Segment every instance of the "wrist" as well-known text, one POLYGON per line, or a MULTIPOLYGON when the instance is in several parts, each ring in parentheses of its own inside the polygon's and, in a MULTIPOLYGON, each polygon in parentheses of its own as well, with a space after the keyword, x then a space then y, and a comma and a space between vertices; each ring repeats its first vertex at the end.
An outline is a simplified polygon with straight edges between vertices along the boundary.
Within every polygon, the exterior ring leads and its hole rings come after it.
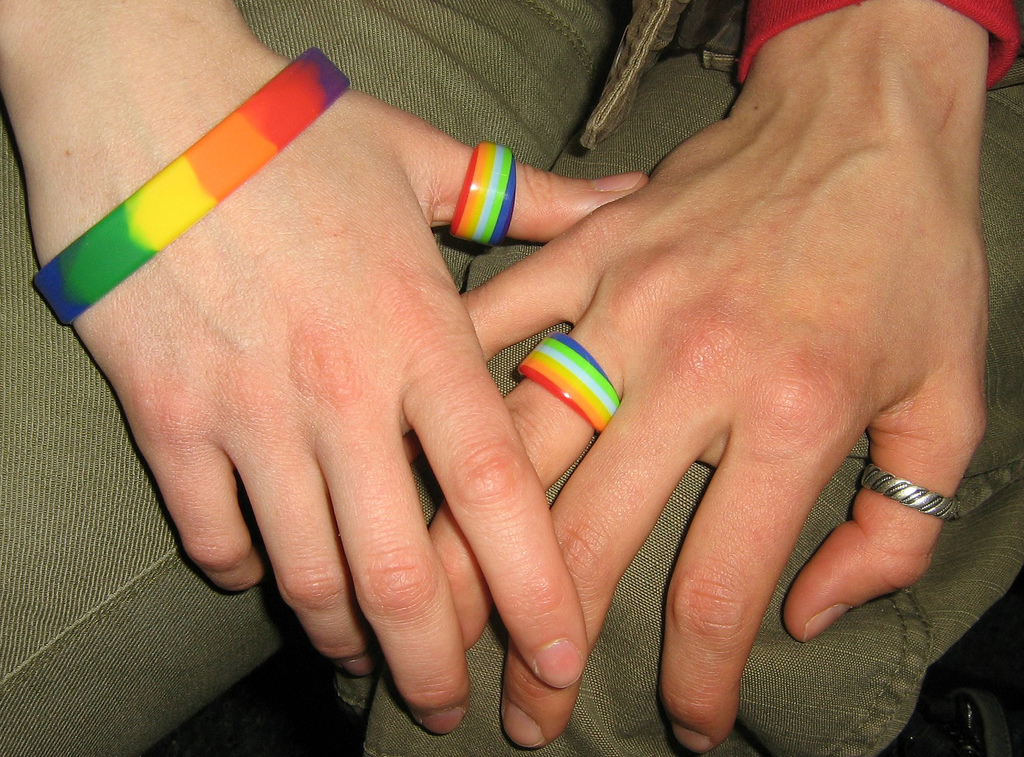
POLYGON ((911 134, 963 151, 967 142, 980 140, 988 59, 988 33, 977 23, 933 0, 867 0, 795 25, 765 43, 756 57, 736 112, 784 103, 795 111, 825 105, 837 115, 839 132, 875 133, 898 139, 911 134))
POLYGON ((0 8, 0 83, 25 171, 37 251, 43 263, 208 131, 277 72, 284 62, 258 43, 231 3, 220 0, 135 0, 131 3, 102 2, 33 4, 4 0, 0 8), (38 223, 40 211, 46 213, 45 223, 38 223), (17 36, 20 41, 2 45, 17 36))

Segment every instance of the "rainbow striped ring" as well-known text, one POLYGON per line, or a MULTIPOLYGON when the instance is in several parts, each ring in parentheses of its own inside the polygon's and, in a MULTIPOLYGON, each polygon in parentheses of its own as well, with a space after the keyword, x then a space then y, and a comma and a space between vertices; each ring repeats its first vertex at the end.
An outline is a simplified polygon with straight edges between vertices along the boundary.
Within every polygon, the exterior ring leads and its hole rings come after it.
POLYGON ((311 48, 298 57, 225 119, 37 272, 34 283, 62 323, 69 323, 188 230, 237 187, 244 183, 333 104, 348 89, 349 81, 319 49, 311 48))
POLYGON ((475 149, 470 160, 464 182, 451 224, 451 235, 489 245, 495 245, 503 240, 508 230, 514 207, 516 188, 516 167, 511 151, 506 147, 490 142, 482 142, 475 149))
POLYGON ((604 371, 593 357, 575 340, 563 333, 555 333, 540 342, 518 367, 522 375, 542 385, 575 411, 599 432, 603 431, 620 404, 619 397, 604 371))

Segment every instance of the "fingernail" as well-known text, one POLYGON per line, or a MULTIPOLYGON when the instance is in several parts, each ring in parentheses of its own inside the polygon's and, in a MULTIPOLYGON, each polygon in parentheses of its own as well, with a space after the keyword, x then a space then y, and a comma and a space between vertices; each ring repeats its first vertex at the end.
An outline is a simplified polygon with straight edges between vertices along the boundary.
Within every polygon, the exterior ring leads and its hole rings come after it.
POLYGON ((704 753, 713 748, 713 742, 708 737, 693 731, 684 728, 678 725, 673 725, 673 731, 676 739, 685 747, 691 751, 699 753, 704 753))
POLYGON ((532 748, 542 745, 545 741, 542 731, 536 723, 518 707, 511 703, 503 703, 502 710, 502 717, 504 729, 509 738, 520 746, 532 748))
POLYGON ((461 722, 465 715, 466 711, 460 708, 453 708, 440 712, 422 716, 417 716, 417 720, 423 728, 436 734, 447 734, 454 730, 461 722))
POLYGON ((583 668, 583 658, 575 644, 567 639, 561 639, 542 649, 537 655, 534 662, 534 671, 539 678, 550 686, 561 689, 572 685, 580 678, 583 668))
POLYGON ((633 189, 647 176, 641 172, 631 172, 606 176, 591 181, 593 188, 599 191, 614 192, 633 189))
POLYGON ((821 612, 812 617, 807 623, 804 628, 803 641, 807 641, 817 636, 825 630, 848 611, 852 608, 844 604, 837 604, 821 612))
POLYGON ((372 658, 367 655, 361 655, 356 657, 337 660, 335 662, 351 675, 359 677, 367 675, 373 672, 374 666, 372 658))

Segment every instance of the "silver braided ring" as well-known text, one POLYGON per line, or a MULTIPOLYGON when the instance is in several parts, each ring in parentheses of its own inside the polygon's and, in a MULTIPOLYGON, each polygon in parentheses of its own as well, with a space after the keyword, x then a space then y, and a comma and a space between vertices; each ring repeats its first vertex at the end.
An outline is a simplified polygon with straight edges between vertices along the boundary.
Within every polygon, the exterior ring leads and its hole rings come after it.
POLYGON ((953 497, 946 497, 882 470, 870 462, 862 474, 861 485, 885 496, 895 501, 924 513, 938 517, 944 520, 952 520, 958 516, 958 501, 953 497))

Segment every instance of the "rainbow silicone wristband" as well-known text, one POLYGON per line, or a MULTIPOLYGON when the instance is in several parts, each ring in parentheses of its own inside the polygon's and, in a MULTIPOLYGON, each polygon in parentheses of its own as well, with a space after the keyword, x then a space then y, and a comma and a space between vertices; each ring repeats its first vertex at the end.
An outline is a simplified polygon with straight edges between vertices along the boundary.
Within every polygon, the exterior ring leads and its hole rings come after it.
POLYGON ((605 373, 594 358, 575 340, 563 333, 554 333, 539 343, 520 365, 519 370, 522 375, 542 385, 558 397, 587 421, 599 432, 603 431, 620 404, 619 398, 605 373))
POLYGON ((507 233, 514 207, 516 187, 516 167, 511 151, 506 147, 490 142, 483 142, 478 145, 473 152, 451 225, 451 233, 457 237, 491 245, 501 242, 507 233))
POLYGON ((41 269, 34 278, 36 286, 61 321, 68 324, 191 227, 236 188, 242 184, 320 116, 349 87, 349 81, 319 49, 311 48, 298 57, 236 110, 41 269))

